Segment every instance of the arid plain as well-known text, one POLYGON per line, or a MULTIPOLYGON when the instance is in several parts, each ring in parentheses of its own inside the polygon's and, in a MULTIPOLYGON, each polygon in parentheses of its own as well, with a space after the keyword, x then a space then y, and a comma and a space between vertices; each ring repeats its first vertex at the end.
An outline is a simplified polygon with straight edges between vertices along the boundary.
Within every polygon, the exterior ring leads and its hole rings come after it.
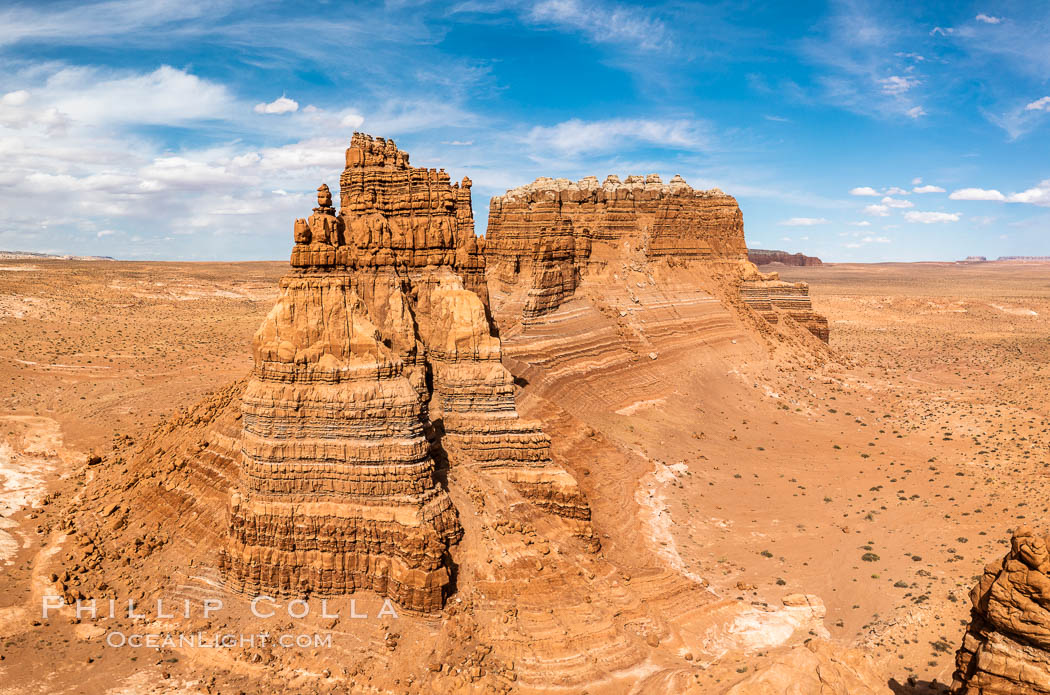
MULTIPOLYGON (((823 623, 833 640, 865 648, 896 692, 936 692, 952 679, 953 657, 969 619, 969 593, 984 565, 1003 556, 1013 527, 1042 524, 1047 511, 1048 399, 1050 265, 1017 263, 776 266, 783 279, 809 282, 814 309, 830 319, 830 349, 817 356, 780 347, 723 354, 713 369, 706 353, 650 360, 659 369, 646 385, 651 398, 579 406, 592 415, 576 418, 552 404, 553 395, 519 378, 518 408, 552 435, 554 457, 576 476, 592 503, 594 528, 607 555, 628 554, 638 541, 679 570, 705 579, 720 601, 750 606, 779 605, 783 596, 802 593, 819 597, 827 608, 823 623), (595 462, 607 450, 620 457, 621 469, 595 462), (627 488, 636 503, 628 510, 612 489, 627 488), (640 539, 627 530, 624 514, 640 520, 640 539), (656 471, 637 463, 658 461, 656 471)), ((98 634, 64 622, 34 620, 53 571, 48 559, 64 550, 45 540, 92 473, 88 455, 109 451, 116 437, 140 438, 175 413, 250 371, 250 338, 276 296, 285 263, 201 264, 6 260, 0 268, 0 438, 0 515, 0 651, 3 693, 166 691, 201 683, 201 669, 217 669, 209 687, 237 693, 238 671, 195 654, 141 656, 105 647, 98 634)), ((759 626, 722 650, 728 656, 691 664, 697 684, 725 688, 762 669, 787 646, 759 626)), ((505 338, 505 361, 516 375, 512 335, 505 338)), ((380 675, 374 684, 382 692, 400 692, 380 675)))

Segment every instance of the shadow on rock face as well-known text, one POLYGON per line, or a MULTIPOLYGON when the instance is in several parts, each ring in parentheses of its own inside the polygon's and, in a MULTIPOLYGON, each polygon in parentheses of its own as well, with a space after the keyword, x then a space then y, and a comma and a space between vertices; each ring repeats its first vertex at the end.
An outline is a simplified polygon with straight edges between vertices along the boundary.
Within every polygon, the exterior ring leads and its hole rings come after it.
POLYGON ((893 678, 888 683, 890 690, 896 695, 947 695, 949 692, 949 686, 935 681, 929 681, 913 679, 909 679, 903 684, 893 678))

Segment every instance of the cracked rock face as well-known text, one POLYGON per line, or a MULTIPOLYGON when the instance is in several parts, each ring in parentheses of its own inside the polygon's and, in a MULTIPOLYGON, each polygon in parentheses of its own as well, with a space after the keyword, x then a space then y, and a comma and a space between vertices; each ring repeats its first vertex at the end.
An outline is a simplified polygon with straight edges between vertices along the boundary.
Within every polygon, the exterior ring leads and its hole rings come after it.
POLYGON ((1050 692, 1050 554, 1048 539, 1023 526, 1014 532, 1010 550, 1000 562, 987 565, 979 582, 971 591, 972 619, 956 657, 956 670, 951 692, 960 695, 1041 695, 1050 692))
POLYGON ((220 561, 227 586, 245 592, 287 594, 339 594, 367 588, 394 599, 405 608, 426 612, 440 608, 450 586, 449 547, 463 536, 457 512, 438 477, 439 467, 468 465, 501 475, 529 501, 564 520, 582 538, 593 542, 589 508, 574 479, 550 460, 549 439, 537 425, 520 421, 515 407, 513 379, 501 363, 501 348, 488 316, 483 247, 474 236, 469 179, 453 185, 444 171, 409 167, 408 156, 391 141, 355 133, 340 181, 340 212, 333 209, 330 189, 322 184, 312 216, 295 221, 291 273, 282 279, 280 297, 253 339, 255 366, 242 400, 241 477, 229 501, 229 539, 220 561))

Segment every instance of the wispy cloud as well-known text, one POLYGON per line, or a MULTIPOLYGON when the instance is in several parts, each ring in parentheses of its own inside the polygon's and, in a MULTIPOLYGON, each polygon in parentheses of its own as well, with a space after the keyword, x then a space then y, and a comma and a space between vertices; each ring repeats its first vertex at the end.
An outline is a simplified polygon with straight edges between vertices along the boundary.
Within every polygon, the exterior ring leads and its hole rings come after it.
POLYGON ((1002 18, 990 15, 984 13, 980 13, 976 16, 975 20, 982 23, 991 24, 1000 24, 1003 20, 1002 18))
POLYGON ((828 220, 824 218, 794 217, 777 223, 783 226, 811 226, 827 224, 828 220))
POLYGON ((940 193, 944 193, 945 189, 941 187, 934 185, 928 185, 917 186, 913 188, 913 193, 919 194, 940 193))
POLYGON ((534 5, 526 16, 534 22, 583 33, 593 41, 602 43, 609 42, 628 44, 647 51, 668 50, 673 44, 669 30, 663 21, 642 9, 608 3, 593 3, 582 0, 543 0, 534 5))
POLYGON ((1045 96, 1025 105, 1025 111, 1050 111, 1050 96, 1045 96))
POLYGON ((710 145, 711 137, 708 125, 700 121, 685 120, 615 119, 596 121, 585 121, 578 119, 573 119, 551 126, 536 126, 529 131, 525 139, 529 145, 539 151, 552 150, 561 154, 595 153, 626 149, 638 143, 696 151, 702 150, 710 145))
POLYGON ((886 78, 882 78, 877 80, 882 89, 883 93, 896 96, 903 94, 919 84, 919 80, 913 77, 905 76, 893 75, 886 78))
POLYGON ((0 12, 0 44, 14 44, 27 41, 53 41, 66 45, 86 45, 117 42, 124 35, 156 36, 156 30, 189 20, 224 17, 237 3, 226 0, 111 0, 99 3, 74 3, 63 6, 31 5, 12 6, 0 12))
POLYGON ((916 28, 904 21, 899 15, 881 10, 879 6, 857 0, 842 0, 831 4, 832 11, 820 26, 820 36, 802 41, 802 56, 819 66, 823 101, 837 107, 865 115, 883 118, 909 117, 915 119, 925 114, 925 110, 916 104, 913 95, 924 82, 920 73, 925 58, 907 49, 916 36, 916 28))
POLYGON ((961 213, 930 212, 914 211, 910 211, 905 213, 904 217, 908 222, 926 224, 957 222, 961 219, 961 213))

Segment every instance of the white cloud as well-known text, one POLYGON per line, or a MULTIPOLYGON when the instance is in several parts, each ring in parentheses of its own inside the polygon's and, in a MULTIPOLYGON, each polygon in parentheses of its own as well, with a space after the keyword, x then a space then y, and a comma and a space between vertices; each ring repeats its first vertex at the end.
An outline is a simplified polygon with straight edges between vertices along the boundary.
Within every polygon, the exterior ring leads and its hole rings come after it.
POLYGON ((915 77, 894 75, 889 77, 877 80, 881 87, 883 93, 895 96, 903 94, 919 84, 921 82, 915 77))
POLYGON ((911 201, 901 199, 897 199, 887 196, 880 201, 882 205, 892 208, 910 208, 914 206, 911 201))
POLYGON ((931 212, 910 211, 904 214, 906 220, 910 222, 926 224, 954 222, 960 221, 961 214, 957 213, 931 212))
POLYGON ((849 223, 853 226, 864 227, 871 226, 871 222, 870 221, 862 220, 864 221, 860 221, 849 223))
POLYGON ((915 119, 927 115, 927 112, 920 106, 917 106, 910 108, 905 112, 908 117, 915 119))
POLYGON ((268 172, 280 172, 284 171, 297 172, 313 170, 341 170, 344 163, 344 152, 348 142, 343 138, 313 138, 278 147, 264 148, 257 153, 253 153, 258 159, 258 169, 268 172))
POLYGON ((879 194, 874 188, 867 186, 862 187, 855 187, 849 191, 850 195, 859 196, 878 196, 879 194))
POLYGON ((907 195, 908 191, 898 187, 893 186, 886 189, 885 192, 888 195, 907 195))
POLYGON ((233 174, 224 166, 179 156, 163 156, 155 159, 148 165, 139 171, 140 181, 139 186, 142 190, 157 191, 174 189, 183 190, 201 190, 221 185, 236 186, 242 181, 242 177, 233 174))
POLYGON ((1050 111, 1050 96, 1044 96, 1030 103, 1025 106, 1025 111, 1050 111))
POLYGON ((299 110, 299 103, 285 96, 281 96, 272 102, 256 104, 254 108, 255 113, 280 115, 281 114, 293 113, 299 110))
POLYGON ((354 112, 350 112, 343 116, 340 122, 340 126, 346 128, 359 128, 364 122, 364 117, 359 114, 354 112))
POLYGON ((200 120, 229 118, 236 101, 224 86, 198 77, 188 72, 164 65, 148 74, 107 73, 98 69, 78 67, 62 69, 48 78, 42 98, 61 115, 76 123, 105 126, 117 124, 160 125, 182 126, 200 120))
POLYGON ((934 36, 939 34, 943 36, 947 36, 955 33, 955 29, 950 27, 944 28, 938 26, 931 30, 929 35, 934 36))
POLYGON ((812 226, 816 225, 827 224, 828 220, 824 218, 795 217, 779 222, 779 224, 785 226, 812 226))
POLYGON ((954 191, 949 195, 949 199, 954 200, 981 201, 1004 201, 1007 199, 1000 191, 992 189, 969 188, 965 188, 954 191))
POLYGON ((1050 179, 1041 181, 1036 187, 1031 188, 1019 193, 1013 193, 1007 198, 1008 202, 1026 203, 1046 207, 1050 207, 1050 179))
POLYGON ((1003 20, 1002 18, 981 13, 976 16, 976 21, 988 24, 1000 24, 1003 20))
POLYGON ((889 207, 886 205, 876 204, 872 204, 864 207, 864 213, 873 216, 877 216, 884 217, 889 215, 889 207))
POLYGON ((867 236, 862 239, 862 243, 891 243, 891 240, 887 237, 884 236, 876 237, 867 236))
POLYGON ((4 94, 0 101, 3 105, 16 107, 24 105, 29 100, 29 92, 25 90, 17 90, 4 94))
MULTIPOLYGON (((934 185, 924 185, 913 188, 913 193, 919 194, 936 193, 944 193, 945 189, 941 187, 934 185)), ((919 179, 917 183, 921 183, 921 179, 919 179)))
POLYGON ((585 152, 607 152, 625 149, 625 142, 633 140, 663 147, 670 147, 696 151, 706 148, 709 139, 706 126, 698 121, 684 120, 660 120, 614 119, 602 121, 583 121, 579 119, 572 119, 549 127, 537 126, 532 128, 526 137, 526 142, 535 150, 552 149, 563 154, 577 154, 585 152))

